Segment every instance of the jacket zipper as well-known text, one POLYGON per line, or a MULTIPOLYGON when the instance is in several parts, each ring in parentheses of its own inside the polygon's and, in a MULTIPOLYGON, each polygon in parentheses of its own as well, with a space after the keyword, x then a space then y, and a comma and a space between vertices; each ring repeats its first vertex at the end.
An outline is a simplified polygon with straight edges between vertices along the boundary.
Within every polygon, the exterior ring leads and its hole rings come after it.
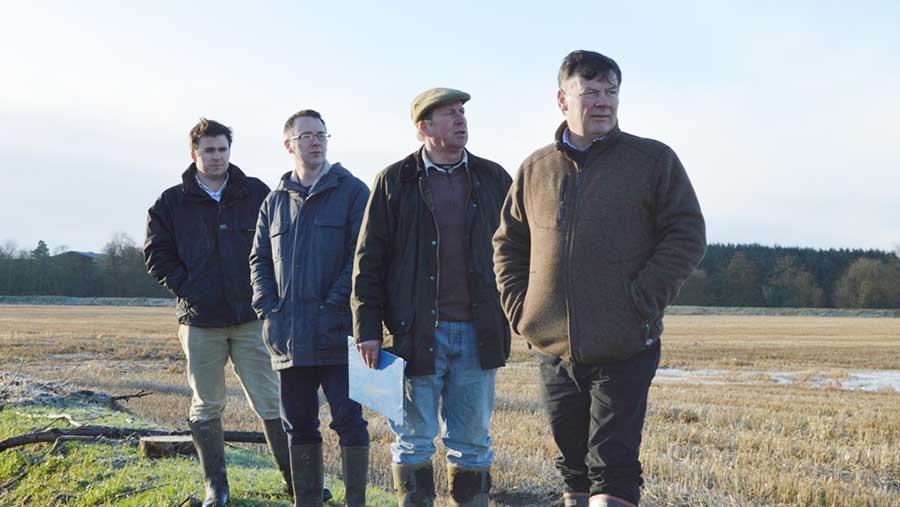
POLYGON ((569 178, 569 174, 565 174, 563 180, 562 184, 562 188, 560 192, 560 200, 557 219, 557 224, 560 225, 564 223, 566 211, 566 197, 569 178))
MULTIPOLYGON (((575 160, 568 159, 573 163, 576 172, 575 183, 575 187, 571 193, 572 205, 571 219, 566 228, 566 258, 564 268, 564 274, 566 277, 566 304, 569 317, 569 346, 573 361, 579 360, 575 345, 575 339, 577 335, 576 318, 574 310, 574 278, 571 272, 571 267, 573 263, 574 249, 574 233, 577 220, 577 200, 579 187, 581 183, 583 172, 575 160)), ((564 184, 568 184, 568 173, 564 179, 564 184)), ((564 197, 570 192, 563 190, 562 193, 564 197)))
MULTIPOLYGON (((216 209, 217 213, 216 220, 216 234, 214 234, 216 255, 219 257, 220 264, 224 264, 223 257, 221 250, 224 246, 222 240, 221 234, 223 230, 226 236, 230 235, 228 223, 223 220, 223 211, 227 204, 224 200, 224 194, 219 201, 216 201, 216 209)), ((232 289, 229 285, 228 276, 223 284, 226 300, 230 300, 230 293, 232 289)), ((232 306, 228 305, 227 312, 231 313, 235 321, 238 321, 238 316, 232 306)))

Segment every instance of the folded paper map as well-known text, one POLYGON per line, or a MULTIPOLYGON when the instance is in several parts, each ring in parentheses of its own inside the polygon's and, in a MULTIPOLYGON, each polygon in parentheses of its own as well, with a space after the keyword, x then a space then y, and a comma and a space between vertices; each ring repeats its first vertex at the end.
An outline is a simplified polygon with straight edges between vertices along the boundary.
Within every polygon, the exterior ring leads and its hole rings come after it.
POLYGON ((351 399, 383 415, 397 424, 402 424, 403 420, 404 378, 404 373, 406 361, 391 353, 381 350, 378 367, 374 369, 367 367, 356 347, 353 337, 348 337, 349 393, 351 399))

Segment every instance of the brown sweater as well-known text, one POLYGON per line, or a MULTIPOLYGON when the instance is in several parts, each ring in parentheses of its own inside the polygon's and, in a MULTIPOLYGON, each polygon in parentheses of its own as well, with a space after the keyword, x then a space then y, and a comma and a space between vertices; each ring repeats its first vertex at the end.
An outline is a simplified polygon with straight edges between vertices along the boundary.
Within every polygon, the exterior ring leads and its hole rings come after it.
POLYGON ((494 237, 494 264, 503 307, 513 329, 544 354, 590 364, 626 359, 651 347, 661 334, 663 310, 675 299, 679 289, 701 259, 706 247, 705 226, 699 203, 685 171, 674 152, 667 145, 614 130, 591 146, 581 167, 572 160, 561 144, 564 123, 556 132, 556 143, 537 150, 523 162, 503 207, 500 227, 494 237))
POLYGON ((443 172, 432 168, 425 179, 426 190, 430 195, 431 209, 438 232, 438 299, 437 303, 439 320, 455 321, 472 321, 472 304, 468 283, 468 261, 469 253, 467 231, 467 207, 470 190, 467 168, 459 167, 449 172, 443 172))

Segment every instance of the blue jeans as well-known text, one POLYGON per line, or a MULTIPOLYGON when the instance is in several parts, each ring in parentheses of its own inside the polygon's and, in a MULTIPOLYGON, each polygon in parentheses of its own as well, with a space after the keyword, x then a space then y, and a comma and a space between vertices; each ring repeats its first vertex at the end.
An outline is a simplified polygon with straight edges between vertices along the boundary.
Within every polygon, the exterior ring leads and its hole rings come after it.
POLYGON ((441 398, 440 421, 444 428, 442 439, 448 449, 446 457, 449 463, 464 468, 487 468, 491 466, 494 456, 489 430, 494 401, 496 369, 483 370, 479 363, 477 338, 473 323, 440 321, 435 333, 435 374, 405 378, 404 422, 401 426, 389 421, 397 440, 391 445, 392 461, 397 464, 414 465, 428 461, 436 451, 434 441, 439 429, 438 411, 441 398))
POLYGON ((322 442, 319 426, 319 408, 318 389, 321 384, 330 408, 332 417, 331 428, 338 433, 340 446, 369 446, 369 437, 366 421, 362 418, 362 406, 349 398, 348 377, 348 365, 331 365, 329 366, 293 367, 278 371, 281 382, 281 415, 283 426, 289 438, 290 445, 316 444, 322 442))

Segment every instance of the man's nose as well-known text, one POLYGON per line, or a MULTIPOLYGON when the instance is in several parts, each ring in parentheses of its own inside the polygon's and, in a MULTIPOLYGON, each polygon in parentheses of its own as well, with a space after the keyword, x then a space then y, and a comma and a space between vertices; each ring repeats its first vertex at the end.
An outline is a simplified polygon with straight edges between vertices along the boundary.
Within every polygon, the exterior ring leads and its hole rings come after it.
POLYGON ((611 103, 611 98, 605 94, 601 93, 595 97, 594 104, 596 106, 609 107, 611 103))

